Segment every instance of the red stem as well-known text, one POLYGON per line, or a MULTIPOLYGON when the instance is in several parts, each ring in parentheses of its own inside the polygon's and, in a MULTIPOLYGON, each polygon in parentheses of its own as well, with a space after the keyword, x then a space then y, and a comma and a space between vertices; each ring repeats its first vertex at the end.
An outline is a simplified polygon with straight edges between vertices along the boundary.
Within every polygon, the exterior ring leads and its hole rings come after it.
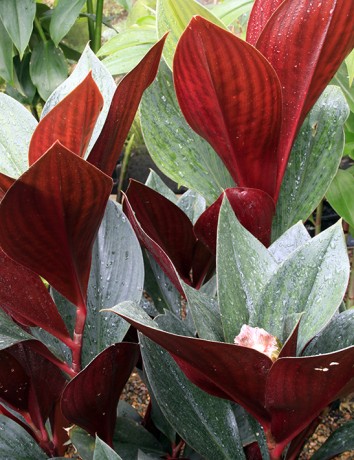
POLYGON ((76 318, 73 341, 72 352, 72 367, 73 371, 77 373, 81 371, 81 356, 83 336, 84 329, 86 320, 87 312, 86 304, 83 301, 81 304, 77 305, 76 318))

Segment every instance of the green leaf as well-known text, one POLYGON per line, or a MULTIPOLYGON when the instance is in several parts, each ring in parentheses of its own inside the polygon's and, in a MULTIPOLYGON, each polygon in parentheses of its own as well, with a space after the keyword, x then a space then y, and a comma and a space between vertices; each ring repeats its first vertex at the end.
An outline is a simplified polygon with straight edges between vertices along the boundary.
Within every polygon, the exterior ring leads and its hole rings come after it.
POLYGON ((153 160, 166 175, 179 184, 196 191, 205 198, 208 204, 215 201, 224 189, 235 185, 230 175, 221 160, 209 144, 192 130, 185 120, 179 108, 173 87, 172 74, 166 65, 161 63, 158 75, 154 82, 144 93, 141 106, 141 125, 146 145, 153 160))
POLYGON ((235 336, 239 334, 241 327, 245 324, 253 324, 256 313, 256 307, 261 291, 278 266, 266 248, 250 233, 239 223, 228 201, 224 199, 220 211, 218 228, 216 265, 217 269, 219 306, 224 331, 225 341, 233 343, 235 336))
POLYGON ((346 65, 347 67, 349 79, 349 87, 351 87, 353 83, 354 77, 354 51, 352 51, 347 57, 345 60, 346 65))
POLYGON ((353 175, 347 170, 338 170, 336 175, 333 180, 329 188, 326 193, 326 197, 328 201, 332 207, 350 226, 354 227, 354 184, 353 175))
POLYGON ((52 41, 48 41, 44 43, 40 42, 35 45, 33 49, 30 64, 30 74, 33 82, 37 88, 38 92, 43 100, 47 100, 53 91, 66 79, 68 72, 67 62, 62 51, 58 47, 57 49, 52 41))
POLYGON ((84 430, 75 425, 69 429, 68 433, 73 445, 82 459, 87 460, 93 460, 93 458, 95 447, 95 439, 91 436, 84 430))
POLYGON ((330 86, 324 92, 307 117, 299 133, 292 151, 282 184, 279 198, 276 209, 276 215, 273 222, 273 241, 299 220, 306 220, 319 203, 336 173, 341 159, 344 143, 343 125, 349 114, 348 107, 340 89, 334 86, 330 86))
POLYGON ((92 252, 92 259, 87 303, 88 307, 88 312, 84 334, 83 350, 82 355, 83 365, 87 364, 98 354, 110 345, 122 341, 129 327, 128 323, 110 312, 101 312, 102 309, 109 308, 123 301, 139 302, 142 295, 144 275, 144 268, 142 255, 139 243, 131 226, 118 204, 109 200, 92 252))
POLYGON ((311 458, 311 460, 328 460, 346 451, 351 451, 354 447, 354 439, 353 435, 354 429, 354 420, 351 420, 343 425, 333 432, 327 440, 314 454, 311 458))
POLYGON ((172 203, 177 204, 177 198, 170 188, 166 185, 155 171, 151 170, 147 179, 145 183, 148 187, 156 191, 163 196, 171 201, 172 203))
POLYGON ((13 72, 12 43, 11 39, 6 30, 0 17, 0 77, 4 79, 7 82, 13 82, 13 72))
POLYGON ((34 337, 26 332, 15 323, 7 314, 0 310, 0 350, 7 348, 17 343, 26 340, 30 340, 34 337))
POLYGON ((35 0, 13 0, 9 1, 0 1, 0 17, 12 41, 19 52, 21 59, 28 44, 33 28, 33 23, 36 11, 36 4, 35 0))
POLYGON ((118 52, 107 57, 102 60, 103 63, 109 72, 113 75, 120 75, 125 74, 129 72, 137 65, 153 46, 154 43, 144 44, 138 44, 124 48, 118 52))
POLYGON ((212 13, 199 3, 193 0, 180 0, 177 2, 174 0, 157 0, 157 29, 158 37, 160 38, 167 32, 169 32, 164 48, 163 56, 168 66, 172 69, 173 58, 177 43, 180 37, 194 15, 198 15, 223 28, 225 28, 224 24, 212 13))
POLYGON ((94 451, 93 460, 122 460, 120 456, 110 447, 103 441, 97 436, 96 437, 95 449, 94 451))
POLYGON ((300 221, 288 230, 269 247, 268 249, 271 254, 278 264, 282 263, 285 260, 297 249, 302 246, 311 239, 311 238, 304 225, 300 221))
POLYGON ((53 11, 51 18, 50 25, 50 34, 52 39, 56 46, 57 46, 62 39, 69 31, 75 22, 78 17, 81 10, 85 3, 85 0, 60 0, 57 4, 53 11))
POLYGON ((224 24, 228 26, 243 14, 248 13, 252 8, 254 0, 225 0, 224 2, 216 5, 211 9, 212 13, 220 19, 224 24))
POLYGON ((332 83, 340 87, 344 94, 346 98, 348 104, 350 108, 351 112, 354 112, 354 87, 353 85, 349 85, 349 78, 347 66, 343 62, 332 81, 332 83))
POLYGON ((37 125, 37 121, 25 107, 14 99, 0 92, 0 171, 5 174, 16 179, 28 169, 28 150, 31 137, 37 125))
POLYGON ((185 376, 168 353, 148 339, 139 334, 143 359, 146 373, 153 392, 165 417, 184 440, 205 458, 223 460, 245 459, 236 421, 230 402, 210 396, 191 383, 185 376))
POLYGON ((22 427, 12 420, 0 414, 0 444, 1 460, 46 460, 48 457, 34 440, 32 436, 22 427))
POLYGON ((194 190, 188 190, 179 198, 177 204, 185 213, 189 218, 194 225, 202 213, 206 210, 206 202, 204 198, 194 190))
POLYGON ((271 278, 260 294, 259 300, 256 311, 256 325, 262 327, 277 338, 283 343, 297 322, 300 314, 304 312, 301 321, 298 340, 298 351, 300 352, 304 347, 332 318, 342 301, 347 285, 349 274, 349 262, 341 222, 334 225, 300 247, 288 257, 271 278))
POLYGON ((116 85, 112 77, 103 64, 97 58, 88 45, 87 44, 72 74, 59 86, 54 91, 47 100, 44 106, 41 116, 42 118, 60 101, 82 82, 89 72, 92 71, 92 76, 100 91, 104 100, 104 105, 98 118, 88 147, 86 151, 86 157, 87 157, 98 137, 102 129, 104 123, 106 119, 113 95, 116 89, 116 85))

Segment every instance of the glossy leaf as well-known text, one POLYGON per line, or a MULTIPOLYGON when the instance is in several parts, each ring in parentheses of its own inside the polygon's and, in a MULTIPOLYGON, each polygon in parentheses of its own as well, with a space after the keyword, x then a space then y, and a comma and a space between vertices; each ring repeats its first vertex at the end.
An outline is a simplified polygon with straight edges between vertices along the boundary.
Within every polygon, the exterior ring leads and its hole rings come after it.
POLYGON ((93 460, 122 460, 120 456, 109 446, 97 436, 96 437, 95 448, 93 458, 93 460))
POLYGON ((242 226, 235 216, 229 202, 225 199, 220 210, 217 244, 217 269, 219 305, 224 332, 225 341, 232 343, 244 324, 255 324, 253 317, 262 290, 278 266, 265 247, 242 226))
POLYGON ((95 447, 95 438, 79 427, 74 425, 70 428, 69 433, 70 439, 81 458, 83 458, 86 460, 93 460, 93 456, 95 447))
POLYGON ((282 2, 284 0, 255 0, 248 22, 247 35, 246 39, 250 44, 254 45, 257 43, 259 36, 263 30, 271 16, 282 2))
POLYGON ((16 460, 47 460, 48 457, 35 441, 29 433, 17 423, 5 416, 0 415, 0 446, 1 454, 4 459, 11 459, 16 458, 16 460))
POLYGON ((178 197, 176 195, 163 181, 160 177, 154 170, 150 170, 149 176, 148 177, 145 183, 145 185, 149 187, 157 192, 161 195, 168 199, 173 203, 177 205, 178 201, 178 197))
POLYGON ((186 442, 205 458, 231 459, 236 457, 240 460, 244 458, 236 420, 229 402, 215 398, 202 391, 188 380, 167 352, 140 334, 140 341, 145 370, 150 384, 159 404, 161 410, 169 422, 186 442), (183 410, 179 409, 183 406, 183 410))
POLYGON ((131 226, 117 203, 109 200, 107 206, 104 217, 101 223, 96 240, 93 247, 91 268, 89 281, 87 306, 88 310, 86 321, 82 354, 83 365, 88 364, 95 356, 114 343, 121 342, 129 328, 129 324, 112 313, 102 312, 102 308, 109 308, 125 300, 140 301, 143 289, 144 271, 143 259, 139 243, 131 226))
POLYGON ((13 58, 12 54, 13 48, 11 39, 6 30, 0 17, 0 77, 9 82, 13 82, 14 71, 13 66, 13 58))
POLYGON ((116 421, 116 411, 119 397, 139 357, 138 345, 131 343, 119 343, 109 347, 102 352, 65 387, 61 401, 62 412, 69 421, 78 425, 94 436, 96 434, 108 444, 112 445, 114 428, 116 421))
POLYGON ((56 6, 53 10, 51 18, 49 31, 52 39, 56 47, 62 39, 69 31, 74 24, 82 8, 85 3, 85 0, 61 0, 56 6))
POLYGON ((44 106, 40 117, 43 118, 50 111, 65 97, 75 89, 86 77, 89 72, 90 72, 104 100, 104 104, 98 118, 86 152, 87 157, 101 130, 107 115, 113 95, 116 89, 116 85, 111 75, 105 67, 92 51, 87 44, 75 68, 71 74, 49 97, 44 106))
MULTIPOLYGON (((286 0, 280 4, 265 26, 256 44, 257 49, 261 52, 274 68, 281 82, 283 98, 283 121, 278 153, 279 157, 278 190, 281 183, 294 139, 307 114, 317 99, 324 90, 346 56, 352 49, 354 45, 353 23, 354 11, 354 4, 345 0, 331 0, 324 2, 309 2, 309 0, 301 0, 297 2, 286 0)), ((259 1, 260 9, 263 2, 259 1)))
POLYGON ((39 42, 33 47, 30 64, 30 72, 31 78, 39 93, 43 100, 47 100, 53 91, 66 79, 68 72, 67 62, 61 49, 56 47, 52 41, 49 40, 45 42, 39 42))
POLYGON ((101 132, 87 160, 110 176, 111 176, 118 160, 127 135, 132 123, 143 93, 155 78, 158 68, 164 43, 166 37, 163 37, 159 42, 155 44, 142 60, 130 73, 125 76, 116 89, 107 117, 101 132))
POLYGON ((336 175, 333 180, 329 188, 326 193, 326 197, 332 208, 352 227, 354 227, 354 184, 353 175, 347 170, 338 170, 336 175))
POLYGON ((24 106, 14 99, 3 93, 0 93, 0 168, 1 172, 11 177, 16 179, 28 169, 28 151, 31 137, 37 125, 37 121, 24 106))
POLYGON ((346 423, 335 430, 321 447, 316 451, 312 457, 312 460, 328 460, 332 458, 336 455, 340 454, 346 451, 354 450, 354 438, 353 440, 354 421, 352 420, 346 423))
POLYGON ((199 194, 193 190, 187 190, 183 195, 179 197, 177 204, 185 213, 189 218, 194 225, 202 213, 206 210, 206 200, 199 194))
POLYGON ((58 143, 56 143, 10 188, 0 205, 0 213, 2 224, 0 231, 1 248, 13 259, 42 276, 56 289, 76 305, 85 305, 91 258, 91 250, 111 189, 112 180, 58 143), (27 204, 25 210, 17 204, 22 202, 27 204))
POLYGON ((342 155, 344 143, 343 125, 348 115, 348 108, 342 93, 336 86, 327 88, 306 119, 299 133, 292 151, 283 181, 274 219, 272 236, 273 240, 277 238, 293 225, 300 220, 306 220, 316 207, 326 192, 328 185, 336 174, 342 155))
POLYGON ((278 264, 283 262, 297 249, 301 247, 311 239, 311 238, 305 226, 300 222, 294 225, 272 244, 268 249, 270 253, 278 264))
POLYGON ((166 175, 179 184, 195 190, 203 196, 210 205, 216 199, 224 189, 235 185, 229 173, 221 160, 208 143, 193 131, 186 122, 179 108, 173 87, 172 74, 165 63, 161 63, 157 78, 144 94, 140 110, 141 116, 141 124, 145 142, 153 160, 166 175))
POLYGON ((224 24, 228 26, 232 23, 238 18, 242 15, 250 11, 252 8, 254 1, 252 0, 225 0, 224 2, 219 4, 213 5, 211 10, 213 14, 219 18, 224 24))
POLYGON ((34 326, 41 327, 55 336, 65 341, 70 341, 70 337, 65 325, 53 301, 40 277, 23 266, 11 259, 0 249, 0 302, 1 308, 21 324, 27 326, 34 326))
POLYGON ((168 66, 172 69, 173 59, 177 43, 193 16, 198 15, 219 26, 220 27, 225 27, 223 23, 209 10, 195 0, 179 0, 178 3, 172 0, 158 0, 156 8, 157 12, 157 32, 159 37, 163 36, 166 32, 169 32, 163 54, 165 60, 168 66))
POLYGON ((273 197, 275 190, 275 181, 277 169, 277 148, 279 137, 282 112, 280 83, 276 74, 266 59, 251 46, 237 37, 199 17, 194 17, 179 41, 174 60, 174 81, 178 100, 183 114, 192 128, 209 142, 221 158, 238 186, 261 189, 273 197))
POLYGON ((58 141, 69 150, 81 157, 84 157, 86 149, 90 140, 96 121, 103 104, 103 100, 90 72, 85 79, 70 93, 42 118, 35 130, 31 139, 29 150, 29 164, 31 165, 36 161, 57 141, 58 141))
POLYGON ((36 5, 35 0, 14 0, 10 1, 4 1, 0 2, 0 18, 19 53, 21 58, 28 44, 33 28, 33 24, 36 11, 36 5))

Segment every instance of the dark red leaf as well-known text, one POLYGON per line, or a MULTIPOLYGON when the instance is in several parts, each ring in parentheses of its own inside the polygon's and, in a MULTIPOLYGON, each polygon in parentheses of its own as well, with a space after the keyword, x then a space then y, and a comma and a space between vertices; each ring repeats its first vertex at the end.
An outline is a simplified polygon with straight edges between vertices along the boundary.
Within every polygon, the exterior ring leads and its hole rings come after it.
POLYGON ((214 254, 216 254, 216 245, 217 229, 219 213, 223 198, 226 196, 230 203, 232 208, 241 224, 266 246, 270 245, 272 219, 275 212, 275 206, 271 197, 266 193, 261 190, 245 188, 229 188, 199 217, 194 227, 195 234, 209 249, 214 254))
POLYGON ((253 47, 237 37, 200 17, 194 17, 179 40, 174 59, 174 79, 178 101, 186 120, 195 131, 209 142, 221 158, 238 186, 257 188, 267 192, 270 196, 274 196, 277 171, 277 149, 281 125, 281 88, 277 75, 264 57, 253 47))
POLYGON ((40 121, 35 130, 31 139, 29 150, 29 164, 31 165, 39 158, 57 141, 76 154, 83 157, 91 137, 96 122, 103 105, 103 98, 90 72, 84 80, 70 93, 62 100, 40 121))
POLYGON ((112 185, 112 180, 94 167, 65 148, 60 143, 56 143, 13 184, 0 204, 0 245, 8 256, 45 278, 51 285, 75 305, 85 305, 90 267, 92 246, 102 218, 112 185))
POLYGON ((71 339, 64 322, 57 309, 47 289, 38 275, 11 259, 0 249, 0 306, 19 323, 26 326, 37 326, 44 329, 58 338, 64 341, 64 342, 71 339))
POLYGON ((266 57, 275 70, 281 82, 283 93, 283 120, 279 150, 278 192, 291 149, 297 133, 308 112, 331 79, 341 63, 354 46, 354 2, 346 0, 318 0, 314 1, 304 0, 285 0, 278 8, 267 23, 256 44, 257 49, 266 57))
POLYGON ((0 202, 7 191, 15 181, 15 179, 9 177, 2 173, 0 173, 0 202))
POLYGON ((153 81, 156 75, 161 57, 163 46, 166 38, 166 34, 162 39, 153 46, 146 55, 134 69, 125 76, 119 84, 115 92, 108 115, 100 135, 97 140, 87 160, 96 166, 108 175, 111 176, 121 153, 126 138, 138 108, 142 95, 145 90, 153 81))
POLYGON ((111 446, 116 419, 116 410, 119 397, 139 357, 139 346, 134 343, 117 343, 107 348, 100 354, 67 385, 63 393, 61 406, 64 416, 70 421, 80 426, 93 436, 96 434, 111 446))
POLYGON ((0 399, 6 404, 17 411, 28 411, 28 396, 30 383, 30 379, 19 362, 17 360, 7 349, 0 351, 0 399))
POLYGON ((255 45, 260 35, 266 24, 272 15, 278 7, 284 0, 255 0, 249 19, 247 29, 247 34, 246 39, 249 44, 255 45))

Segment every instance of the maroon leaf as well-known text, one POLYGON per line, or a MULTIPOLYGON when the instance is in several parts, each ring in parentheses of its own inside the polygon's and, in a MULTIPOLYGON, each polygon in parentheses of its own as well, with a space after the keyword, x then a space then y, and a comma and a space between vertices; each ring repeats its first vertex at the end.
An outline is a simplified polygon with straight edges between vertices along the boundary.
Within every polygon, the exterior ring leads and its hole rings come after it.
POLYGON ((216 242, 218 219, 221 205, 225 194, 229 201, 240 223, 267 247, 270 243, 272 218, 275 212, 275 206, 271 197, 260 189, 240 188, 228 188, 199 218, 194 227, 195 234, 209 249, 214 254, 216 254, 216 242))
POLYGON ((178 101, 186 120, 195 131, 209 142, 221 158, 238 186, 258 188, 273 196, 275 191, 277 168, 277 148, 281 125, 281 87, 276 73, 264 57, 250 45, 237 37, 200 17, 194 17, 181 37, 176 50, 174 61, 174 79, 178 101))
POLYGON ((345 0, 312 1, 306 0, 293 1, 285 0, 277 9, 267 23, 256 44, 257 48, 269 61, 275 70, 281 82, 283 93, 283 120, 279 150, 278 192, 293 142, 300 127, 308 112, 331 79, 341 63, 354 46, 354 2, 345 0))
POLYGON ((9 257, 42 276, 57 290, 75 305, 84 305, 90 268, 92 246, 111 190, 112 180, 100 171, 68 150, 59 143, 55 144, 13 184, 0 204, 0 245, 9 257))
POLYGON ((87 160, 96 166, 108 175, 111 176, 121 153, 123 146, 139 105, 142 95, 145 90, 153 81, 156 75, 161 57, 163 46, 166 38, 166 34, 161 40, 154 45, 136 67, 123 78, 116 90, 103 128, 87 160))
POLYGON ((29 164, 31 165, 39 158, 57 141, 76 154, 83 158, 89 142, 97 119, 103 105, 103 98, 90 72, 84 80, 70 93, 61 101, 40 121, 35 130, 31 139, 29 150, 29 164))
POLYGON ((255 0, 249 19, 247 29, 247 36, 246 38, 247 42, 255 46, 258 39, 267 22, 278 7, 284 0, 255 0))
POLYGON ((7 191, 15 181, 15 179, 9 177, 2 173, 0 173, 0 202, 7 191))
POLYGON ((5 349, 0 351, 0 400, 17 411, 28 411, 28 397, 30 381, 28 376, 21 365, 9 351, 5 349))
POLYGON ((203 271, 209 268, 209 262, 211 258, 206 249, 199 248, 193 229, 192 223, 183 211, 177 206, 154 190, 136 181, 131 181, 123 203, 123 209, 131 223, 139 239, 146 249, 151 253, 179 291, 183 293, 176 271, 183 281, 189 284, 193 284, 190 277, 192 266, 196 267, 195 280, 198 284, 203 276, 203 271), (206 264, 202 268, 201 263, 206 264))
POLYGON ((61 340, 66 342, 71 340, 65 324, 44 284, 38 275, 11 259, 0 249, 0 306, 4 310, 23 326, 37 326, 42 328, 61 340))
POLYGON ((116 419, 116 410, 119 397, 139 357, 139 346, 134 343, 117 343, 107 348, 101 353, 67 385, 63 393, 61 405, 63 414, 69 421, 78 425, 94 436, 96 434, 111 446, 116 419))

